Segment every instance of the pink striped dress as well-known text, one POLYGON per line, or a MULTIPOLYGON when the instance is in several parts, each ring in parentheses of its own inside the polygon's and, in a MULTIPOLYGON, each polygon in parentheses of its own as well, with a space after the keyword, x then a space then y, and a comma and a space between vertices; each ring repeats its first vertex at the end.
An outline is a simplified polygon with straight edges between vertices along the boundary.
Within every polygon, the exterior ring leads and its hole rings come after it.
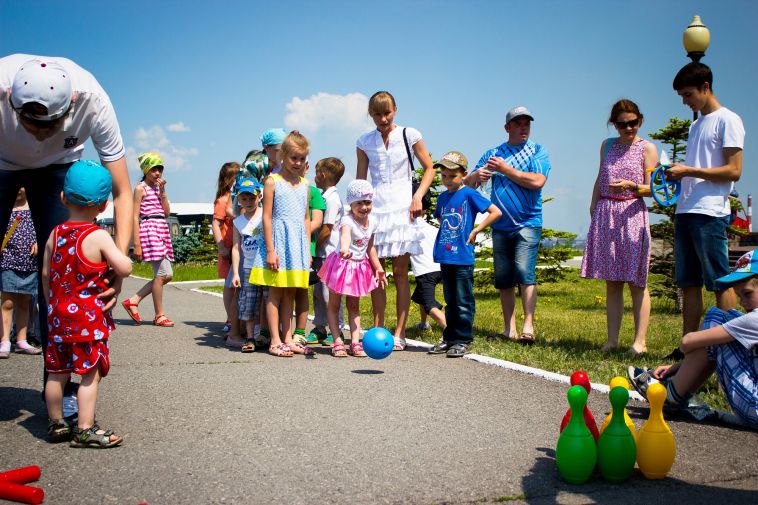
POLYGON ((144 194, 140 204, 139 217, 140 217, 139 234, 144 262, 162 260, 164 257, 173 262, 174 258, 169 227, 165 217, 165 213, 160 201, 160 190, 156 187, 151 187, 143 181, 138 185, 144 189, 144 194))
POLYGON ((625 282, 637 287, 645 287, 647 282, 650 254, 650 234, 647 209, 643 200, 630 191, 619 193, 612 193, 608 185, 618 179, 624 179, 643 184, 645 175, 644 154, 647 141, 641 139, 630 145, 625 145, 617 141, 609 148, 601 167, 599 178, 600 197, 592 214, 580 273, 581 277, 611 281, 625 282))

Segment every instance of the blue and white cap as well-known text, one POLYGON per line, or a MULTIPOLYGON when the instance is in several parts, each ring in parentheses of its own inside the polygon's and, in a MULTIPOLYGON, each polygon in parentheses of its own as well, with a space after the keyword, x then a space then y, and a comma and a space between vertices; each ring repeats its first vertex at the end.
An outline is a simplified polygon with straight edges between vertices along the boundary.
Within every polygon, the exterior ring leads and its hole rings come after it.
POLYGON ((758 276, 758 255, 755 254, 756 250, 753 250, 746 253, 738 259, 732 272, 731 273, 717 279, 716 280, 717 285, 727 288, 732 284, 742 281, 754 276, 758 276))

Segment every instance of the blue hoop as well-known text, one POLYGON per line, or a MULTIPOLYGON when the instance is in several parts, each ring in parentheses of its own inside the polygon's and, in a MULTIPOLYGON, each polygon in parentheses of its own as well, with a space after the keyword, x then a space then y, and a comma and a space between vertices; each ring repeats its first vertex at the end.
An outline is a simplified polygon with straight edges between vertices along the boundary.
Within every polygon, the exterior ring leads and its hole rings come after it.
POLYGON ((661 165, 653 171, 650 182, 651 193, 654 200, 659 204, 666 207, 672 206, 676 203, 681 192, 681 186, 680 181, 670 181, 666 180, 665 171, 673 166, 670 165, 661 165))

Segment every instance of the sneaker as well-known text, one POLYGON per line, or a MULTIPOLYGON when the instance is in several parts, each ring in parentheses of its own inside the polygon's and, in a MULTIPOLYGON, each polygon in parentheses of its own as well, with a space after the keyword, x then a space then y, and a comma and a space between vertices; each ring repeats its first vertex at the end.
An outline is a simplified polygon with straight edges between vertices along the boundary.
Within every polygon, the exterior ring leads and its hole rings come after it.
POLYGON ((442 340, 433 346, 428 350, 428 354, 444 354, 450 349, 451 345, 450 343, 442 340))
POLYGON ((332 347, 334 344, 334 339, 330 332, 328 333, 326 337, 321 341, 321 346, 332 347))
POLYGON ((627 372, 631 383, 637 392, 645 398, 648 387, 652 384, 660 382, 652 376, 653 369, 638 368, 629 365, 627 372))
POLYGON ((317 327, 314 327, 312 331, 308 335, 306 339, 307 345, 314 345, 320 343, 327 338, 327 334, 325 330, 317 327))
POLYGON ((448 358, 462 357, 467 354, 471 353, 471 348, 472 348, 471 344, 462 344, 454 344, 447 350, 446 354, 448 358))
POLYGON ((413 328, 419 331, 431 331, 432 329, 431 325, 427 322, 420 322, 413 325, 413 328))

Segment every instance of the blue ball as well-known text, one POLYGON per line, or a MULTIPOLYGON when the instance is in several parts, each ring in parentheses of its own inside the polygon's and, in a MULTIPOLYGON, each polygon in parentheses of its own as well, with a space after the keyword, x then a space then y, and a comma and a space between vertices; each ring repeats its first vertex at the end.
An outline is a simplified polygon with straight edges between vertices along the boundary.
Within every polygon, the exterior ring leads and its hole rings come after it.
POLYGON ((386 328, 380 327, 374 327, 364 332, 362 344, 365 352, 370 358, 379 360, 387 357, 392 353, 394 345, 394 339, 393 334, 389 332, 386 328))

